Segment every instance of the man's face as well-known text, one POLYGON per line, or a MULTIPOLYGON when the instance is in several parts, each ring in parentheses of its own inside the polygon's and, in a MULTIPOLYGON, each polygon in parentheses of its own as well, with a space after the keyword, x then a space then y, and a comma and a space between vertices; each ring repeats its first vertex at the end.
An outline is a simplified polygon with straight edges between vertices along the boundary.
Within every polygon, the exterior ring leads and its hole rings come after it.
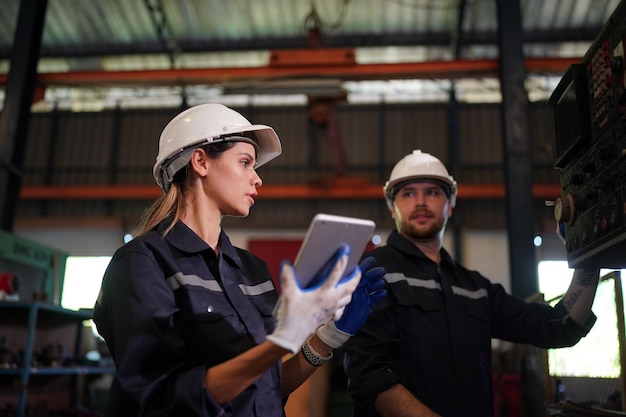
POLYGON ((392 216, 395 222, 398 232, 413 240, 429 240, 442 239, 447 220, 452 212, 448 197, 442 187, 437 184, 423 181, 406 184, 398 191, 393 201, 392 216))

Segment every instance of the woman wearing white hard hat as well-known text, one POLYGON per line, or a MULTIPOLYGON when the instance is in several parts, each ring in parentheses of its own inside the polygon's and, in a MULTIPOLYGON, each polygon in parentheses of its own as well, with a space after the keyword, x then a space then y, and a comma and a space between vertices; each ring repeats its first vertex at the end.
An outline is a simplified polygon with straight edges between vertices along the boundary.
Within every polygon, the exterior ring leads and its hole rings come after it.
POLYGON ((246 251, 233 246, 220 224, 224 216, 247 216, 263 183, 255 169, 281 154, 281 142, 270 126, 252 124, 238 112, 219 104, 205 104, 190 108, 172 119, 162 132, 153 176, 164 193, 145 214, 137 237, 116 252, 106 272, 94 312, 94 320, 115 361, 116 371, 104 416, 284 416, 283 406, 287 396, 332 356, 332 350, 348 337, 335 327, 341 311, 341 319, 359 327, 369 306, 349 301, 354 290, 363 292, 360 267, 338 284, 346 264, 346 247, 339 251, 332 269, 316 287, 303 289, 297 285, 290 262, 281 264, 281 292, 280 301, 265 262, 246 251), (295 354, 283 363, 281 359, 289 352, 295 354))

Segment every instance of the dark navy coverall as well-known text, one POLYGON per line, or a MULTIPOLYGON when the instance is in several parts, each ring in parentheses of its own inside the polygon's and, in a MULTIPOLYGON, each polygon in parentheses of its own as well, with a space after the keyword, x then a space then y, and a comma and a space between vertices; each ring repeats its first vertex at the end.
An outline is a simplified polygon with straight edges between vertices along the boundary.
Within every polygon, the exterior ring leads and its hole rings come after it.
POLYGON ((94 318, 98 331, 105 339, 116 365, 116 374, 110 391, 105 416, 110 417, 137 416, 198 416, 283 417, 284 413, 281 391, 281 365, 279 361, 246 390, 222 407, 214 401, 203 386, 206 369, 229 359, 264 341, 266 336, 274 330, 275 322, 272 312, 278 296, 265 262, 250 253, 233 246, 223 230, 219 238, 219 256, 198 236, 181 221, 163 238, 161 233, 172 221, 168 218, 150 232, 131 241, 115 253, 105 273, 101 291, 94 310, 94 318))
POLYGON ((480 274, 459 266, 443 248, 439 265, 428 258, 411 242, 394 230, 390 235, 386 246, 375 249, 364 256, 374 256, 378 265, 386 267, 389 296, 375 307, 363 328, 344 345, 344 366, 347 374, 349 391, 354 401, 354 417, 375 416, 373 404, 378 394, 397 383, 401 383, 422 402, 436 412, 445 417, 493 417, 492 362, 491 338, 548 348, 571 346, 588 333, 596 319, 594 314, 582 328, 568 317, 560 302, 554 307, 539 303, 527 303, 506 293, 501 285, 492 283, 480 274))

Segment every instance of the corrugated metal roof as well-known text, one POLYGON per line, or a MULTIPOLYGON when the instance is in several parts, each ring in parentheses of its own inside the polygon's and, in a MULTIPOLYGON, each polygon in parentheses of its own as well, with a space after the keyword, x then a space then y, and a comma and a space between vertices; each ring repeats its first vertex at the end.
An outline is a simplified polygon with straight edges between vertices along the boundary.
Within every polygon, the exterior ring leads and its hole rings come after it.
MULTIPOLYGON (((322 46, 356 48, 356 62, 391 62, 497 58, 497 1, 487 0, 165 0, 48 0, 39 70, 43 72, 98 70, 129 70, 252 66, 267 65, 270 49, 308 48, 311 44, 309 29, 318 26, 322 34, 322 46), (458 57, 451 45, 455 39, 459 42, 458 57)), ((621 0, 521 0, 525 55, 529 57, 581 57, 621 0)), ((20 0, 4 0, 0 18, 0 73, 8 71, 8 61, 16 27, 20 0)), ((377 94, 388 99, 394 92, 386 83, 377 94)), ((22 0, 25 6, 32 6, 35 0, 22 0)))
MULTIPOLYGON (((460 38, 462 44, 494 43, 497 27, 496 2, 492 0, 291 0, 263 0, 257 1, 204 0, 49 0, 43 38, 42 57, 68 57, 155 53, 179 50, 183 52, 250 50, 307 46, 307 28, 317 21, 328 46, 357 46, 432 45, 445 49, 458 25, 459 15, 463 12, 462 32, 460 38), (310 19, 313 6, 316 19, 310 19)), ((529 43, 551 43, 581 40, 590 42, 618 5, 620 0, 521 0, 525 37, 529 43)), ((4 0, 0 21, 0 59, 7 59, 16 26, 19 0, 4 0)), ((25 5, 33 0, 24 0, 25 5)))
MULTIPOLYGON (((191 52, 246 50, 261 50, 280 47, 307 47, 307 29, 317 22, 328 46, 350 46, 354 47, 408 45, 433 45, 445 48, 457 27, 459 16, 463 12, 462 31, 459 35, 462 44, 494 43, 497 27, 496 2, 491 0, 342 0, 266 0, 260 1, 196 0, 50 0, 48 4, 43 37, 42 56, 71 57, 134 54, 174 51, 191 52), (311 20, 312 6, 317 17, 311 20)), ((523 26, 528 42, 545 44, 573 40, 590 41, 619 4, 619 0, 522 0, 523 26)), ((13 41, 20 0, 4 0, 0 23, 0 59, 6 59, 13 41)))

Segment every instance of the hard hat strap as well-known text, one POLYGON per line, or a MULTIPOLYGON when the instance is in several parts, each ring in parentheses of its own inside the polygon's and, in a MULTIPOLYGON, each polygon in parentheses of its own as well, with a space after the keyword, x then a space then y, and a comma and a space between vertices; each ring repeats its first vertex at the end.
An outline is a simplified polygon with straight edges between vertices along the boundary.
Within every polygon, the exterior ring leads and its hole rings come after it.
POLYGON ((249 143, 254 146, 257 155, 259 151, 259 145, 252 139, 239 134, 206 139, 199 143, 194 144, 182 149, 180 152, 169 159, 164 161, 161 167, 161 173, 160 173, 164 191, 167 192, 173 180, 176 173, 188 164, 192 154, 197 148, 214 143, 227 142, 244 142, 249 143))
POLYGON ((161 183, 165 192, 167 192, 171 184, 176 173, 181 169, 187 165, 193 153, 198 147, 202 146, 202 143, 185 148, 179 153, 164 162, 161 168, 161 183))

